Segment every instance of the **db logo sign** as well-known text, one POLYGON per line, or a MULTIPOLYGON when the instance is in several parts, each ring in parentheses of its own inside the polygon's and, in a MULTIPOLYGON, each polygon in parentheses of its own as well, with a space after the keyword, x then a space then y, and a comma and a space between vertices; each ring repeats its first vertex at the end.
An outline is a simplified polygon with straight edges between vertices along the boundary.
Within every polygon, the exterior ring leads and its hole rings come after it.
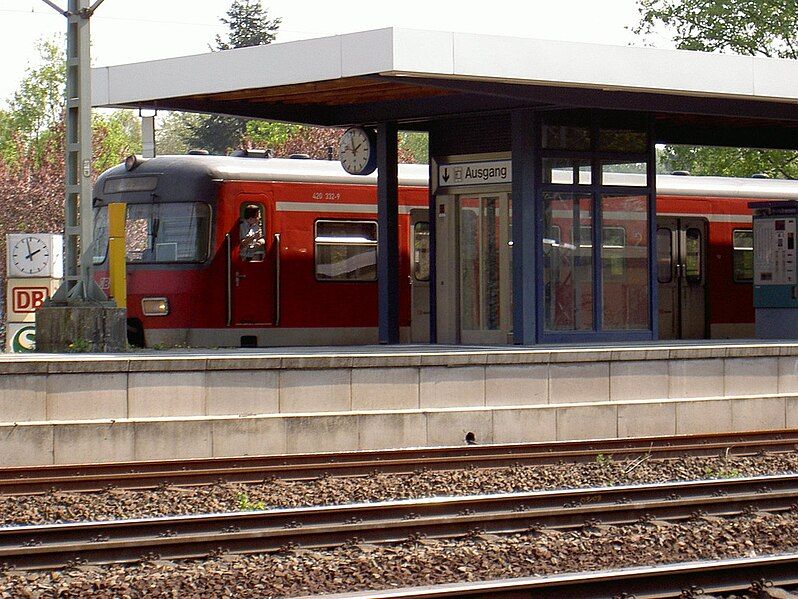
POLYGON ((48 296, 49 291, 47 287, 15 287, 12 292, 12 311, 18 313, 32 313, 41 306, 48 296))

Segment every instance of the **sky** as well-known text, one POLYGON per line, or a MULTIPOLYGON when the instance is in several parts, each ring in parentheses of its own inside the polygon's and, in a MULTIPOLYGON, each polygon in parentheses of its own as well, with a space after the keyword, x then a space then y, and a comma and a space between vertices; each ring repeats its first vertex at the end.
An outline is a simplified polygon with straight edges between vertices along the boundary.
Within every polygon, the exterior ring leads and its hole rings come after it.
MULTIPOLYGON (((628 29, 638 21, 637 0, 494 0, 479 2, 463 0, 414 0, 340 3, 328 0, 263 0, 270 17, 282 17, 277 43, 391 26, 447 31, 509 35, 535 38, 593 42, 618 45, 643 44, 628 29)), ((225 28, 219 20, 230 6, 231 0, 104 0, 91 20, 92 66, 103 66, 208 52, 216 33, 224 33, 225 28)), ((41 0, 0 0, 0 104, 14 92, 28 67, 37 61, 37 40, 63 35, 66 29, 66 19, 41 0)), ((52 0, 66 9, 68 0, 52 0)))

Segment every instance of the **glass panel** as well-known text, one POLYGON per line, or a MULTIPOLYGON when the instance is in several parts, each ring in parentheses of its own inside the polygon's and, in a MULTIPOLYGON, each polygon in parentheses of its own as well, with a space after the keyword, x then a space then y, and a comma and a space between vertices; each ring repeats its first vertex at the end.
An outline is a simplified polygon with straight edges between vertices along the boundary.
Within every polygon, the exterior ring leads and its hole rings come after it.
POLYGON ((752 282, 753 278, 753 235, 752 230, 733 230, 733 280, 736 282, 752 282))
POLYGON ((609 161, 603 160, 601 163, 601 184, 615 186, 647 186, 647 162, 623 161, 615 160, 609 161))
POLYGON ((576 160, 557 158, 543 158, 543 183, 566 184, 591 184, 592 175, 590 161, 586 160, 576 160))
POLYGON ((647 136, 644 131, 623 129, 602 129, 599 130, 599 137, 598 148, 600 151, 623 152, 630 152, 643 153, 647 151, 647 136))
POLYGON ((603 229, 602 258, 602 330, 648 329, 649 322, 648 211, 648 196, 603 195, 601 201, 603 229))
POLYGON ((688 228, 686 231, 686 247, 685 270, 685 277, 690 282, 699 282, 702 276, 702 263, 701 248, 702 244, 701 239, 702 234, 700 230, 696 228, 688 228))
POLYGON ((428 281, 430 276, 429 251, 429 222, 418 222, 414 224, 413 245, 413 261, 414 269, 413 275, 416 281, 428 281))
POLYGON ((317 280, 329 281, 375 281, 377 277, 377 223, 373 221, 317 221, 315 239, 315 267, 317 280))
POLYGON ((94 245, 93 252, 93 264, 102 264, 106 259, 108 244, 108 211, 105 205, 94 210, 94 226, 93 241, 94 245))
POLYGON ((672 279, 672 230, 665 228, 657 228, 656 248, 657 256, 657 279, 659 283, 669 283, 672 279))
POLYGON ((542 135, 541 144, 543 149, 584 150, 590 150, 590 131, 588 127, 572 126, 564 126, 545 124, 542 127, 542 135))
POLYGON ((572 330, 587 331, 593 329, 593 250, 591 242, 593 226, 591 197, 586 194, 544 193, 543 199, 544 211, 544 229, 547 233, 544 242, 544 282, 545 288, 544 313, 545 329, 552 331, 567 331, 572 330))
POLYGON ((126 253, 128 262, 154 263, 165 262, 202 262, 208 257, 210 226, 210 208, 207 204, 195 203, 167 203, 165 204, 128 204, 126 222, 126 253))
POLYGON ((466 330, 499 330, 501 325, 500 266, 500 249, 502 218, 498 197, 489 197, 475 198, 461 197, 460 202, 461 288, 461 329, 466 330))

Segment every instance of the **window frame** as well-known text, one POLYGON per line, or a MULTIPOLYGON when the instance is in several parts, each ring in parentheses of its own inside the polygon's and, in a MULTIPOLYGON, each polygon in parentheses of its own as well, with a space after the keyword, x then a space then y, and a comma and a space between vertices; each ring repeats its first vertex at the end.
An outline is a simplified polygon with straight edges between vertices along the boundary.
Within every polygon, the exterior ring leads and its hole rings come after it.
POLYGON ((144 203, 128 203, 125 213, 125 226, 129 221, 129 212, 131 207, 136 206, 158 206, 159 208, 166 205, 202 205, 207 207, 207 220, 206 243, 203 249, 204 255, 192 260, 182 260, 142 261, 144 260, 131 261, 127 259, 128 243, 126 238, 125 248, 126 258, 126 264, 130 266, 142 266, 149 267, 165 265, 199 265, 208 263, 212 259, 213 227, 214 214, 213 207, 209 202, 197 201, 192 202, 166 202, 144 203))
POLYGON ((378 269, 379 251, 378 247, 379 229, 377 220, 369 219, 357 219, 345 218, 341 219, 331 218, 319 218, 314 221, 313 232, 314 274, 314 279, 320 283, 351 283, 356 284, 373 283, 378 280, 378 269), (318 270, 319 262, 319 254, 318 249, 319 245, 330 246, 360 246, 373 247, 375 254, 375 270, 373 278, 365 279, 344 279, 320 278, 318 270), (369 224, 374 226, 374 241, 360 242, 352 242, 318 241, 319 235, 318 228, 320 223, 334 223, 369 224))

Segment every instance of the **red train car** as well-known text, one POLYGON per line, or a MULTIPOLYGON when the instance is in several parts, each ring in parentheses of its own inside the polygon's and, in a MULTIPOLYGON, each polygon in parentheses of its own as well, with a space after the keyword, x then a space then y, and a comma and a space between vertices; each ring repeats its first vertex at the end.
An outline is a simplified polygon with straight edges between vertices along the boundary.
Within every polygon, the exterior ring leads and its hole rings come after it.
MULTIPOLYGON (((95 186, 95 262, 100 283, 107 282, 107 203, 127 203, 128 317, 130 342, 138 345, 247 346, 375 343, 377 339, 376 262, 377 249, 376 178, 346 175, 337 162, 290 159, 200 156, 165 156, 143 161, 129 171, 123 164, 103 173, 95 186), (253 246, 247 240, 246 216, 257 225, 262 242, 253 246)), ((749 337, 753 334, 751 216, 746 204, 749 200, 798 198, 798 182, 671 176, 658 177, 656 253, 661 338, 749 337)), ((404 339, 423 340, 429 315, 420 299, 428 295, 429 259, 427 166, 403 164, 400 168, 400 210, 399 227, 401 279, 411 283, 401 286, 400 319, 404 339)), ((636 222, 619 217, 617 222, 604 219, 602 258, 611 262, 613 250, 646 238, 636 222)), ((545 234, 544 242, 567 259, 566 252, 578 254, 580 243, 568 243, 567 223, 560 223, 545 234)), ((552 319, 561 318, 569 307, 556 303, 552 319)), ((616 309, 640 310, 634 297, 616 309)), ((646 259, 647 245, 641 245, 641 261, 646 259)), ((556 271, 549 275, 556 293, 556 271)))

